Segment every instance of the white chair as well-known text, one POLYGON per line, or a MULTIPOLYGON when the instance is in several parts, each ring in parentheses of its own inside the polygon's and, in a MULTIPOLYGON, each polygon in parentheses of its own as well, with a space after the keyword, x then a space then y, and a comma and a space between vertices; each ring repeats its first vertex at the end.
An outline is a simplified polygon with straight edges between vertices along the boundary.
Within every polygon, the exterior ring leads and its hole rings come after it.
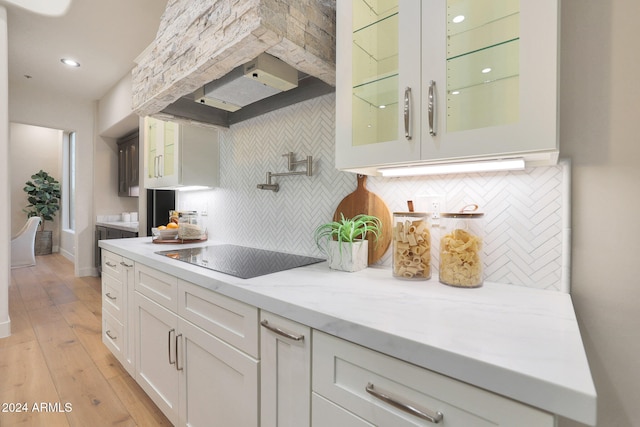
POLYGON ((36 264, 35 255, 35 240, 36 232, 41 220, 40 217, 35 216, 29 218, 26 223, 16 236, 11 241, 11 268, 15 268, 32 266, 36 264))

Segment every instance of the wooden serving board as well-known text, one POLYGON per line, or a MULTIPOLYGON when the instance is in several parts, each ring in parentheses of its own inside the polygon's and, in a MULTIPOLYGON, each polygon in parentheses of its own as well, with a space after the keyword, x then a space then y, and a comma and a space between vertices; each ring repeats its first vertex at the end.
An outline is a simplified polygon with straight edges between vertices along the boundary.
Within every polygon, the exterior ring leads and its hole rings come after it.
POLYGON ((390 245, 392 234, 392 221, 390 211, 383 199, 366 189, 366 175, 357 175, 357 186, 356 190, 345 197, 339 204, 334 214, 334 221, 339 221, 342 213, 345 218, 351 218, 359 214, 373 215, 379 218, 382 224, 382 232, 376 244, 373 236, 367 235, 369 255, 368 259, 369 265, 373 264, 380 260, 390 245))
POLYGON ((165 239, 167 240, 161 239, 152 239, 152 243, 157 244, 185 244, 196 243, 206 241, 208 240, 208 237, 203 237, 199 239, 165 239))

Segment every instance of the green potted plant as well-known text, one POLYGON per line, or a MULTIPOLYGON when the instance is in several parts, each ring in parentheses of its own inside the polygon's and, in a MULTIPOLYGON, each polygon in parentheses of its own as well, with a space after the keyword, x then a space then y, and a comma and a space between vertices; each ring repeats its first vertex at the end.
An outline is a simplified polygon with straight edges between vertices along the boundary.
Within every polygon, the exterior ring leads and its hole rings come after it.
POLYGON ((362 214, 347 219, 341 214, 341 220, 322 224, 315 229, 314 238, 317 246, 327 256, 330 268, 338 270, 351 272, 360 270, 368 266, 368 245, 367 234, 371 233, 376 244, 381 233, 382 223, 378 217, 362 214))
POLYGON ((29 203, 23 211, 27 214, 27 218, 38 216, 41 218, 40 230, 36 233, 35 250, 36 255, 44 255, 52 253, 52 230, 45 230, 45 221, 53 221, 54 217, 60 208, 60 200, 61 194, 60 183, 46 172, 41 170, 32 176, 30 180, 25 183, 24 191, 27 193, 27 198, 29 203))

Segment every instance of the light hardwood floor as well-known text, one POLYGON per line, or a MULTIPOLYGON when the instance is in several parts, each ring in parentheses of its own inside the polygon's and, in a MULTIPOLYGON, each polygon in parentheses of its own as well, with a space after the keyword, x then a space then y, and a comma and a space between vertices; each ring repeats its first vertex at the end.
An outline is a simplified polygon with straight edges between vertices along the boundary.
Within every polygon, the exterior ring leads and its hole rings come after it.
POLYGON ((73 264, 58 254, 37 257, 37 266, 12 270, 9 291, 9 307, 12 330, 12 336, 0 340, 0 426, 56 427, 61 426, 95 427, 110 426, 170 426, 172 425, 101 342, 101 286, 99 278, 88 277, 74 278, 73 264))

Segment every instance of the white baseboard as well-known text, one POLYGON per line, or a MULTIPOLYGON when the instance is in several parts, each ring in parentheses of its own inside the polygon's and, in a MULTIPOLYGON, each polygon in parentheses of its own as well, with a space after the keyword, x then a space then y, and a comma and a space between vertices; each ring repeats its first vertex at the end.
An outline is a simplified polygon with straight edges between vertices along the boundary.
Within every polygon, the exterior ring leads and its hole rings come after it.
POLYGON ((0 338, 5 338, 10 336, 11 334, 11 324, 10 317, 7 321, 0 323, 0 338))

